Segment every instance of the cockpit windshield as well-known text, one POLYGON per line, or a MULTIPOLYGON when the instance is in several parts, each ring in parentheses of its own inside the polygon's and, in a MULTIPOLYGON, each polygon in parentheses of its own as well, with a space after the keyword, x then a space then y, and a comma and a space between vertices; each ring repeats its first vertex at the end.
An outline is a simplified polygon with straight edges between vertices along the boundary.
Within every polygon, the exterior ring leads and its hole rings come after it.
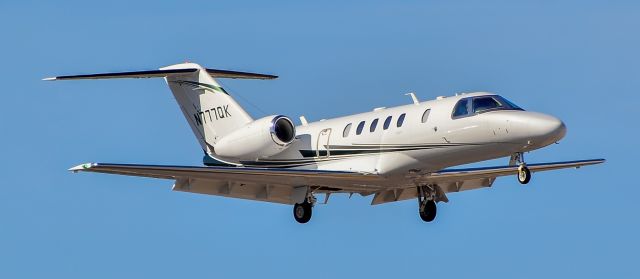
POLYGON ((497 95, 487 95, 483 96, 479 96, 460 99, 454 108, 452 115, 452 118, 456 118, 468 116, 485 112, 499 110, 523 110, 523 109, 502 97, 497 95))

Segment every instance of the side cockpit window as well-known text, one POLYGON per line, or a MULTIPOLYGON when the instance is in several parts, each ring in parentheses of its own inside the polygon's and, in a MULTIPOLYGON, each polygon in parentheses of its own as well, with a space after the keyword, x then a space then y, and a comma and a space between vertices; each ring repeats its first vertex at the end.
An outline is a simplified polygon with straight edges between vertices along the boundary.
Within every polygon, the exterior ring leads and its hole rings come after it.
POLYGON ((484 97, 478 97, 473 99, 473 111, 474 113, 478 113, 490 110, 498 109, 504 106, 501 104, 493 98, 488 96, 484 97))
POLYGON ((462 117, 468 115, 469 113, 468 104, 469 106, 469 99, 462 99, 458 101, 459 102, 455 105, 454 110, 452 116, 454 118, 462 117))
POLYGON ((506 108, 512 110, 524 110, 510 101, 498 95, 492 97, 495 99, 499 102, 506 108))

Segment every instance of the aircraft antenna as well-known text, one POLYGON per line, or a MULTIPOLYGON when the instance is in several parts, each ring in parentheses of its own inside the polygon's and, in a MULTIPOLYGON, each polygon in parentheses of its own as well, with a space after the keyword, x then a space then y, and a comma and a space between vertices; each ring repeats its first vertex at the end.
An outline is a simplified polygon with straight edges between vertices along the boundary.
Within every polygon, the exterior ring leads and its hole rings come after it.
POLYGON ((414 92, 412 92, 404 94, 410 96, 414 104, 418 105, 419 103, 419 101, 414 92))

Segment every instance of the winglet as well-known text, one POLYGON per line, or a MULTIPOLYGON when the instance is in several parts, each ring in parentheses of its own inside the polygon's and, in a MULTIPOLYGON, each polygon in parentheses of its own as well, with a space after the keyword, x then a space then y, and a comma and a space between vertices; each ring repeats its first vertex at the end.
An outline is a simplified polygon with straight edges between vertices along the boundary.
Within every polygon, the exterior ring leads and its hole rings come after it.
POLYGON ((71 171, 75 173, 79 171, 85 170, 97 165, 96 163, 87 163, 79 165, 78 165, 68 169, 68 171, 71 171))

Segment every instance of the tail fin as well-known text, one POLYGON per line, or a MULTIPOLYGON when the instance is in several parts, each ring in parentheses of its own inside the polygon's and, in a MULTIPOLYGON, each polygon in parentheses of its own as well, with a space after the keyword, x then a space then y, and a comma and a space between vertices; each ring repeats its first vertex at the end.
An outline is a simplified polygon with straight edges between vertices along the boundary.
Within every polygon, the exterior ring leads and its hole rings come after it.
POLYGON ((197 64, 191 63, 181 63, 150 71, 126 72, 65 76, 47 78, 43 80, 106 79, 113 78, 141 78, 164 77, 192 130, 206 154, 213 154, 213 147, 219 139, 233 131, 253 121, 250 115, 215 81, 213 77, 228 78, 263 79, 270 79, 277 78, 277 76, 212 69, 206 69, 197 64))

